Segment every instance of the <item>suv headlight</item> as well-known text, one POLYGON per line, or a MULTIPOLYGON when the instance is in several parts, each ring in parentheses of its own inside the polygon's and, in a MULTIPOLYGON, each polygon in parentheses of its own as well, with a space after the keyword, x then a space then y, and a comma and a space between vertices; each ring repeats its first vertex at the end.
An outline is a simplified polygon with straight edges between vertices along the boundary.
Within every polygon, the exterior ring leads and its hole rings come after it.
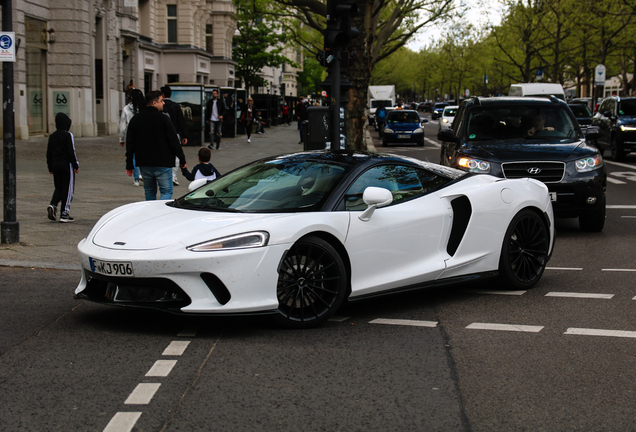
POLYGON ((621 125, 620 128, 621 131, 636 131, 636 126, 634 125, 621 125))
POLYGON ((387 128, 385 130, 384 128, 384 133, 387 133, 392 134, 395 132, 391 129, 387 128))
POLYGON ((266 246, 269 239, 269 233, 262 231, 258 231, 254 232, 244 233, 208 241, 189 246, 186 249, 197 252, 218 251, 223 250, 236 249, 253 248, 266 246))
POLYGON ((414 134, 423 133, 423 129, 422 128, 418 128, 414 130, 413 133, 414 134))
POLYGON ((596 155, 582 159, 576 160, 575 163, 576 170, 579 172, 587 172, 592 171, 599 168, 603 165, 603 159, 600 155, 596 155))
POLYGON ((460 157, 458 161, 459 167, 471 172, 480 173, 490 173, 490 162, 484 161, 479 160, 466 157, 460 157))

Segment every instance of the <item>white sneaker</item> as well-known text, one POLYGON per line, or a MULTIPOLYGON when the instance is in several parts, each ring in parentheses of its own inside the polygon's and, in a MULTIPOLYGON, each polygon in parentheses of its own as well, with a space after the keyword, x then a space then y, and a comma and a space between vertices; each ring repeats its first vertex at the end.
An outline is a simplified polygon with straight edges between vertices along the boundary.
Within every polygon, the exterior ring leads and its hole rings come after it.
POLYGON ((133 184, 135 186, 139 186, 139 181, 134 181, 133 184))
POLYGON ((142 182, 143 182, 143 179, 141 175, 139 175, 139 181, 142 182))
POLYGON ((249 144, 251 141, 251 140, 249 137, 247 141, 249 144))

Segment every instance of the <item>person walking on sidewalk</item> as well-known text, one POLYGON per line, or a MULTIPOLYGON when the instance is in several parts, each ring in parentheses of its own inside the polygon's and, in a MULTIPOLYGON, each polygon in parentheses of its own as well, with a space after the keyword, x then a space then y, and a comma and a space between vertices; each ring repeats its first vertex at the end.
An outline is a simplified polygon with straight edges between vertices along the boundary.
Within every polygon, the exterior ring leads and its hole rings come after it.
MULTIPOLYGON (((120 145, 124 148, 126 139, 126 133, 129 123, 133 116, 142 110, 145 105, 145 101, 142 90, 137 89, 133 89, 130 93, 131 101, 123 108, 120 119, 120 145)), ((143 181, 143 177, 140 177, 138 167, 136 166, 134 156, 133 159, 133 168, 134 179, 133 186, 139 186, 139 180, 143 181)))
POLYGON ((220 145, 222 132, 222 122, 227 110, 226 104, 222 99, 218 97, 218 92, 216 89, 212 91, 212 98, 206 104, 205 114, 207 118, 206 122, 210 124, 210 144, 207 148, 214 149, 214 143, 216 143, 216 149, 218 150, 220 145))
POLYGON ((296 106, 296 111, 295 115, 298 123, 298 128, 300 135, 300 140, 298 144, 303 144, 304 140, 304 128, 303 121, 308 119, 307 111, 305 101, 303 97, 300 97, 298 102, 296 106))
POLYGON ((172 168, 174 164, 175 156, 179 159, 181 168, 186 168, 186 161, 181 144, 178 139, 176 131, 169 117, 163 114, 163 96, 161 91, 152 91, 146 94, 146 108, 132 118, 128 127, 126 139, 126 172, 128 176, 132 176, 133 172, 132 160, 134 156, 144 179, 145 200, 157 200, 157 188, 159 188, 160 200, 167 200, 172 198, 173 189, 172 176, 172 168))
MULTIPOLYGON (((186 145, 188 140, 186 136, 186 124, 180 104, 176 103, 171 100, 171 89, 167 84, 160 89, 164 97, 164 105, 163 112, 169 115, 173 125, 177 133, 179 140, 182 145, 186 145)), ((172 170, 172 175, 173 185, 179 186, 177 175, 178 159, 175 157, 175 164, 172 170)))
POLYGON ((247 142, 250 143, 251 141, 252 126, 254 115, 253 99, 250 96, 247 100, 247 105, 243 108, 241 116, 239 121, 244 124, 245 130, 247 137, 247 142))
POLYGON ((286 100, 284 102, 282 106, 282 111, 283 123, 288 123, 286 124, 291 125, 290 112, 290 108, 286 100))
POLYGON ((49 136, 46 156, 49 173, 53 176, 55 188, 49 205, 47 209, 48 219, 56 221, 57 205, 61 202, 61 209, 60 222, 67 223, 75 221, 70 215, 70 205, 73 198, 75 179, 75 175, 79 170, 79 164, 76 157, 73 134, 69 131, 72 121, 66 114, 59 112, 55 116, 56 131, 49 136))

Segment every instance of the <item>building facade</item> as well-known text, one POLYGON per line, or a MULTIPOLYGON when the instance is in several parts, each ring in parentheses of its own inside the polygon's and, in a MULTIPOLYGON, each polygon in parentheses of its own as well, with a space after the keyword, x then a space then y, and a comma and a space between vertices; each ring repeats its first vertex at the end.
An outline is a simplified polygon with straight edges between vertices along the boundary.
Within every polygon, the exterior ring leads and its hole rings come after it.
POLYGON ((55 130, 55 114, 63 111, 74 121, 71 130, 78 137, 118 133, 120 111, 125 103, 125 90, 130 81, 145 93, 172 81, 235 87, 235 63, 232 59, 232 37, 236 29, 235 8, 231 0, 13 0, 13 27, 18 45, 14 67, 15 113, 16 139, 27 140, 31 135, 51 133, 55 130))

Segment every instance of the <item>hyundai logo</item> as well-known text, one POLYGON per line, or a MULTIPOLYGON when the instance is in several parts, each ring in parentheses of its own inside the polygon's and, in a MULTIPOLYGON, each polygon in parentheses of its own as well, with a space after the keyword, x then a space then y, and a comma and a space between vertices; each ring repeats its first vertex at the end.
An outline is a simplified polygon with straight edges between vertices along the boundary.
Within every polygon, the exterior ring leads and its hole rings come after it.
POLYGON ((540 173, 541 171, 541 169, 537 167, 531 167, 533 168, 529 168, 527 171, 529 174, 536 175, 540 173))

